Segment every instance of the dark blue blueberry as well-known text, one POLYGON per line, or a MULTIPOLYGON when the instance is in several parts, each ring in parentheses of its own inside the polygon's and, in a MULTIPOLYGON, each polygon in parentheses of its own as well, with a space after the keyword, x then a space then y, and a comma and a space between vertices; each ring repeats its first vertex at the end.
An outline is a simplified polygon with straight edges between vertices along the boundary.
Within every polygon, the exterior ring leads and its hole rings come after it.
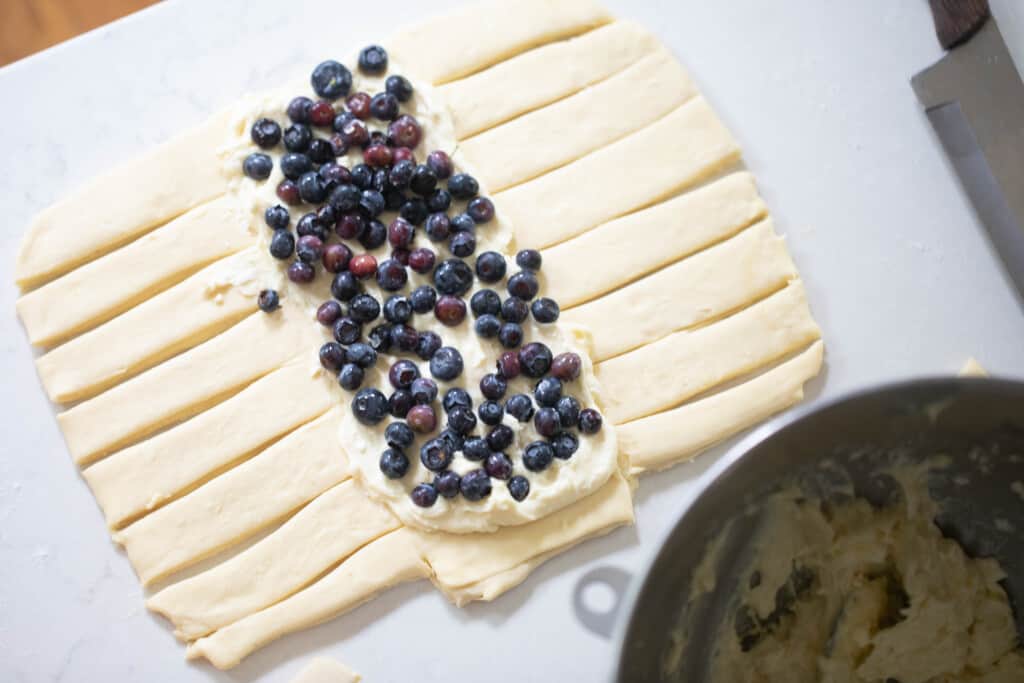
POLYGON ((513 469, 513 465, 508 456, 503 453, 492 453, 485 462, 484 467, 487 474, 494 479, 503 480, 508 480, 512 475, 513 469))
POLYGON ((521 323, 526 319, 529 314, 529 307, 527 303, 521 299, 514 297, 508 297, 502 302, 501 309, 501 317, 506 321, 512 323, 521 323))
POLYGON ((258 294, 257 303, 260 310, 268 313, 277 309, 280 304, 279 296, 276 290, 270 289, 264 289, 258 294))
POLYGON ((396 97, 402 103, 407 102, 411 97, 413 93, 413 87, 409 80, 400 75, 392 75, 387 78, 385 82, 385 90, 396 97))
POLYGON ((506 275, 506 261, 502 254, 492 251, 486 251, 477 256, 475 267, 476 273, 480 280, 487 283, 494 283, 500 281, 506 275))
POLYGON ((356 118, 354 114, 350 111, 345 110, 336 114, 332 122, 332 128, 338 135, 344 145, 344 150, 339 156, 347 151, 349 144, 344 138, 344 134, 345 126, 356 118))
POLYGON ((419 342, 419 334, 415 329, 408 325, 403 324, 393 325, 391 332, 391 339, 393 347, 400 352, 412 353, 417 350, 419 342))
POLYGON ((386 188, 391 186, 388 177, 390 171, 386 168, 377 168, 374 172, 373 180, 371 186, 371 188, 383 194, 386 188))
POLYGON ((535 274, 530 271, 520 271, 510 277, 507 286, 507 290, 511 296, 527 301, 531 300, 536 296, 539 289, 539 283, 535 274))
POLYGON ((465 440, 463 446, 463 454, 468 460, 475 461, 483 461, 490 456, 492 452, 485 439, 480 437, 470 437, 465 440))
POLYGON ((367 343, 379 353, 387 353, 390 349, 392 344, 391 335, 391 326, 385 323, 383 323, 374 327, 367 335, 367 343))
POLYGON ((473 281, 473 272, 466 263, 458 259, 447 259, 439 264, 435 270, 433 277, 435 288, 442 294, 457 296, 462 296, 471 288, 473 281))
POLYGON ((425 227, 425 232, 429 239, 433 241, 441 241, 447 239, 450 234, 450 221, 448 215, 442 212, 432 213, 426 218, 425 227))
POLYGON ((515 475, 509 480, 507 485, 510 494, 513 499, 517 501, 522 501, 527 497, 530 491, 530 487, 529 480, 525 477, 521 475, 515 475))
POLYGON ((327 194, 325 183, 319 174, 314 171, 307 171, 299 177, 297 183, 299 188, 300 196, 306 203, 317 204, 321 202, 326 198, 327 194))
POLYGON ((331 292, 334 297, 341 301, 349 301, 363 290, 361 285, 352 273, 348 271, 342 271, 334 276, 331 285, 331 292))
POLYGON ((585 434, 594 434, 600 431, 603 423, 603 418, 597 410, 591 408, 587 408, 580 411, 578 426, 581 432, 585 434))
POLYGON ((518 252, 516 256, 516 263, 521 269, 529 271, 537 271, 541 269, 542 261, 542 257, 540 252, 534 249, 523 249, 518 252))
POLYGON ((554 377, 543 377, 536 385, 534 389, 534 396, 539 406, 554 407, 562 397, 562 384, 560 380, 554 377))
POLYGON ((434 150, 428 154, 426 162, 440 179, 446 179, 451 176, 453 169, 453 164, 449 155, 442 150, 434 150))
POLYGON ((484 470, 473 470, 463 475, 461 481, 460 490, 464 498, 469 501, 473 502, 481 500, 489 496, 492 491, 492 486, 490 478, 484 470))
POLYGON ((436 253, 427 247, 419 247, 412 250, 409 255, 409 267, 414 271, 421 274, 431 273, 436 261, 436 253))
POLYGON ((443 344, 441 337, 436 333, 431 331, 423 331, 418 333, 415 351, 417 355, 424 360, 430 360, 437 351, 443 344))
POLYGON ((407 198, 402 191, 392 186, 388 186, 383 193, 385 200, 386 211, 396 211, 407 202, 407 198))
POLYGON ((412 382, 410 390, 414 400, 417 404, 430 405, 436 400, 438 393, 438 386, 432 379, 419 377, 412 382))
POLYGON ((411 361, 402 359, 395 362, 391 367, 388 374, 389 380, 393 387, 397 389, 409 389, 415 380, 419 378, 419 368, 411 361))
POLYGON ((255 180, 265 180, 270 177, 273 169, 273 162, 270 156, 262 153, 251 153, 243 160, 243 173, 248 177, 255 180))
POLYGON ((393 187, 400 189, 404 189, 408 188, 416 166, 412 161, 407 160, 403 160, 394 164, 388 174, 388 180, 393 187))
POLYGON ((476 426, 477 422, 476 416, 470 408, 459 406, 455 406, 448 414, 448 428, 461 435, 465 436, 471 433, 476 426))
POLYGON ((579 443, 576 436, 567 432, 563 432, 556 435, 551 441, 555 457, 563 460, 567 460, 575 453, 578 448, 579 443))
POLYGON ((475 223, 471 217, 466 213, 460 213, 450 218, 452 233, 458 233, 462 232, 469 233, 475 233, 475 223))
POLYGON ((570 428, 577 425, 581 408, 579 401, 571 396, 561 396, 555 405, 559 415, 561 424, 565 428, 570 428))
POLYGON ((452 235, 449 242, 449 249, 454 256, 461 258, 467 258, 473 254, 476 248, 476 239, 473 233, 469 232, 459 232, 452 235))
POLYGON ((494 373, 487 373, 481 379, 479 385, 481 393, 486 399, 495 400, 503 398, 507 390, 508 385, 506 380, 502 377, 494 373))
POLYGON ((296 254, 300 260, 311 264, 320 260, 323 249, 322 241, 318 237, 311 235, 307 235, 299 238, 296 248, 296 254))
POLYGON ((425 200, 415 197, 406 201, 401 207, 399 213, 401 217, 414 225, 422 225, 427 218, 429 213, 425 200))
POLYGON ((397 291, 403 288, 408 280, 408 273, 405 267, 396 259, 390 258, 384 260, 379 264, 376 277, 378 285, 385 291, 397 291))
POLYGON ((287 114, 290 120, 296 123, 304 124, 309 123, 310 111, 314 103, 310 98, 303 96, 299 96, 292 99, 287 106, 287 114))
POLYGON ((542 441, 536 441, 529 444, 524 450, 522 457, 524 466, 529 470, 535 472, 539 472, 544 470, 549 467, 554 457, 554 450, 550 444, 542 441))
POLYGON ((373 96, 370 105, 370 111, 372 116, 378 119, 386 121, 392 121, 398 117, 400 105, 399 102, 395 96, 387 93, 379 93, 373 96))
POLYGON ((374 171, 369 165, 360 163, 354 166, 350 172, 353 184, 361 190, 366 190, 371 189, 373 185, 374 171))
POLYGON ((370 345, 361 342, 357 342, 350 345, 347 350, 347 356, 349 361, 365 369, 369 369, 375 365, 377 360, 377 353, 370 345))
POLYGON ((472 399, 467 391, 458 387, 453 387, 446 391, 442 402, 444 410, 448 412, 459 406, 468 408, 472 408, 472 399))
POLYGON ((521 372, 521 368, 519 360, 518 353, 513 351, 506 351, 501 354, 496 362, 496 368, 499 375, 509 380, 519 376, 521 372))
MULTIPOLYGON (((336 210, 327 203, 317 208, 315 215, 317 223, 322 227, 326 234, 329 230, 337 221, 338 214, 336 210)), ((326 167, 322 166, 318 172, 326 184, 328 182, 321 171, 326 167)), ((334 165, 337 169, 341 167, 334 165)))
POLYGON ((505 411, 519 421, 524 423, 530 420, 534 414, 534 406, 533 402, 529 396, 525 394, 515 394, 508 399, 505 404, 505 411))
POLYGON ((498 424, 488 433, 486 438, 488 447, 493 451, 503 451, 510 447, 514 441, 515 435, 514 431, 508 426, 503 424, 498 424))
MULTIPOLYGON (((350 182, 351 176, 347 168, 333 161, 330 161, 321 165, 318 171, 327 186, 329 191, 342 184, 350 182)), ((335 221, 323 221, 326 223, 332 223, 335 221)))
POLYGON ((443 347, 434 354, 430 360, 429 365, 432 376, 439 380, 446 381, 451 381, 458 377, 463 371, 463 360, 461 355, 458 350, 452 347, 443 347))
POLYGON ((313 165, 311 159, 306 155, 302 153, 288 153, 283 155, 280 161, 280 166, 283 174, 290 180, 296 180, 306 173, 313 169, 313 165))
POLYGON ((351 407, 353 414, 360 423, 367 425, 376 425, 388 415, 388 399, 379 390, 372 388, 365 388, 358 391, 352 401, 351 407))
POLYGON ((275 230, 270 242, 269 250, 272 256, 278 259, 288 259, 293 253, 295 246, 295 240, 291 233, 285 229, 275 230))
POLYGON ((436 489, 430 484, 422 483, 414 487, 410 494, 413 503, 420 507, 428 508, 434 505, 437 499, 438 494, 436 489))
POLYGON ((455 498, 459 493, 460 489, 461 477, 455 472, 449 470, 437 474, 434 479, 433 485, 440 495, 446 498, 455 498))
POLYGON ((561 427, 561 423, 559 415, 556 409, 552 407, 541 407, 536 413, 534 417, 534 425, 536 430, 541 436, 548 437, 552 437, 558 432, 561 427))
POLYGON ((448 182, 448 190, 455 199, 466 200, 471 199, 477 195, 479 191, 479 183, 471 175, 464 173, 452 175, 448 182))
POLYGON ((279 204, 267 208, 264 213, 264 219, 269 228, 275 230, 279 230, 287 228, 290 223, 290 214, 287 208, 279 204))
POLYGON ((315 270, 312 265, 300 260, 291 263, 287 268, 286 273, 289 280, 298 284, 305 284, 311 282, 315 276, 315 270))
POLYGON ((289 153, 301 153, 306 151, 313 138, 312 130, 306 124, 295 123, 284 130, 283 138, 284 146, 289 153))
POLYGON ((429 211, 434 212, 446 212, 451 205, 452 199, 451 194, 446 190, 441 188, 437 188, 427 197, 426 201, 429 211))
POLYGON ((366 214, 372 218, 380 215, 386 209, 386 203, 382 193, 373 189, 369 189, 362 192, 359 203, 360 208, 366 212, 366 214))
POLYGON ((380 305, 376 298, 368 294, 359 294, 352 298, 349 308, 349 314, 352 318, 361 323, 369 322, 377 318, 380 314, 380 305))
POLYGON ((365 232, 359 238, 359 242, 365 249, 370 250, 377 249, 385 243, 387 238, 387 228, 380 220, 372 220, 368 222, 365 232))
POLYGON ((345 364, 347 357, 344 347, 336 342, 330 341, 322 345, 319 351, 319 359, 322 367, 333 372, 337 372, 345 364))
POLYGON ((431 439, 424 443, 420 450, 420 459, 423 465, 428 469, 435 472, 439 472, 445 469, 450 465, 452 458, 453 450, 448 442, 442 438, 437 438, 431 439))
POLYGON ((519 352, 519 356, 522 373, 529 377, 536 378, 542 377, 547 373, 551 366, 552 356, 550 349, 541 342, 531 342, 523 347, 519 352))
POLYGON ((488 315, 495 316, 500 313, 501 301, 499 296, 495 291, 488 289, 481 289, 474 293, 470 300, 470 307, 475 317, 479 317, 483 315, 488 315))
POLYGON ((362 332, 362 325, 350 317, 345 316, 336 321, 333 328, 333 334, 336 340, 340 343, 346 345, 352 344, 358 341, 362 332))
MULTIPOLYGON (((331 191, 328 200, 329 204, 338 212, 343 213, 351 212, 358 207, 361 196, 361 191, 356 185, 347 183, 338 186, 331 191)), ((339 233, 340 236, 348 238, 355 238, 360 236, 359 232, 357 231, 350 235, 343 235, 339 233)), ((341 226, 341 222, 339 222, 339 229, 341 226)), ((362 220, 361 215, 358 219, 362 220)))
POLYGON ((359 54, 358 61, 359 69, 364 73, 373 75, 386 73, 388 65, 388 57, 387 53, 383 47, 379 45, 371 45, 362 49, 359 54))
POLYGON ((346 390, 353 391, 360 387, 364 378, 364 369, 353 363, 347 363, 341 369, 338 375, 339 384, 346 390))
POLYGON ((495 214, 495 208, 493 202, 489 199, 485 197, 478 197, 469 202, 467 209, 467 214, 478 224, 483 224, 487 223, 493 219, 495 214))
POLYGON ((445 428, 438 437, 448 444, 450 450, 453 454, 458 451, 463 449, 465 440, 465 437, 450 429, 445 428))
POLYGON ((388 448, 382 453, 379 463, 380 470, 388 479, 399 479, 405 476, 408 470, 410 464, 406 454, 395 448, 388 448))
POLYGON ((437 176, 431 168, 425 164, 418 164, 415 169, 410 184, 412 191, 423 197, 427 197, 431 195, 437 184, 438 180, 437 176))
POLYGON ((502 324, 496 316, 489 313, 485 313, 477 318, 474 325, 477 335, 484 338, 496 338, 501 330, 502 324))
POLYGON ((428 285, 420 285, 410 295, 410 302, 415 313, 421 314, 425 314, 432 311, 436 302, 437 296, 436 291, 428 285))
POLYGON ((392 416, 401 419, 406 417, 411 409, 414 405, 414 401, 409 391, 401 390, 396 390, 391 395, 388 400, 389 411, 392 416))
POLYGON ((317 138, 311 141, 306 153, 315 164, 325 164, 332 161, 335 156, 333 148, 327 140, 317 138))
POLYGON ((411 319, 413 312, 412 306, 408 299, 404 296, 398 295, 392 295, 385 300, 383 310, 385 319, 392 323, 406 323, 411 319))
POLYGON ((401 449, 407 448, 411 446, 414 440, 415 436, 412 430, 406 423, 400 422, 391 422, 385 430, 385 438, 388 445, 394 448, 401 449))
POLYGON ((534 319, 540 323, 554 323, 558 318, 560 313, 560 309, 557 303, 552 299, 546 297, 542 297, 533 301, 531 305, 531 309, 534 319))
POLYGON ((436 319, 443 324, 447 326, 452 327, 459 325, 465 319, 466 311, 466 307, 465 303, 461 298, 449 295, 442 295, 435 305, 434 311, 436 319))
POLYGON ((327 60, 316 66, 311 75, 311 84, 314 91, 320 97, 331 100, 337 99, 348 94, 352 83, 352 76, 349 70, 339 62, 332 60, 327 60))
POLYGON ((296 232, 299 237, 310 235, 319 236, 322 240, 326 238, 326 235, 322 225, 320 224, 316 214, 312 212, 308 212, 300 217, 296 225, 296 232))
POLYGON ((522 327, 516 323, 508 322, 501 325, 498 335, 499 341, 504 348, 511 349, 516 348, 523 342, 524 334, 522 327))
POLYGON ((490 426, 496 425, 500 423, 504 414, 504 410, 499 402, 491 400, 482 402, 478 409, 478 416, 483 423, 490 426))

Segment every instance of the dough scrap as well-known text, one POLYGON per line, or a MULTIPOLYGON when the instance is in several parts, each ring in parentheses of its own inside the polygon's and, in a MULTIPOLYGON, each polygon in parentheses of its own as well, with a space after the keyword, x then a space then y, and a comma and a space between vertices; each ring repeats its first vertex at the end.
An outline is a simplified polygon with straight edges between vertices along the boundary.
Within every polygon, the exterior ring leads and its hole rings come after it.
POLYGON ((292 679, 290 683, 359 683, 362 677, 337 660, 325 657, 315 657, 292 679))
POLYGON ((969 357, 960 370, 958 375, 962 377, 988 377, 989 375, 988 371, 973 357, 969 357))

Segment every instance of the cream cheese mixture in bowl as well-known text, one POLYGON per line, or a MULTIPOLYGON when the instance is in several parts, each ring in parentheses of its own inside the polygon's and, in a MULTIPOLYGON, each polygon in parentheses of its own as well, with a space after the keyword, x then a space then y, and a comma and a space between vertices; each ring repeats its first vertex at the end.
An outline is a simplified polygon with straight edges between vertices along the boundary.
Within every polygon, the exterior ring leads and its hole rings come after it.
POLYGON ((1024 383, 981 379, 937 379, 903 383, 855 394, 819 408, 802 411, 752 434, 719 464, 708 485, 671 531, 646 576, 627 599, 631 616, 619 626, 621 643, 615 681, 825 681, 927 683, 942 681, 1024 681, 1024 383))

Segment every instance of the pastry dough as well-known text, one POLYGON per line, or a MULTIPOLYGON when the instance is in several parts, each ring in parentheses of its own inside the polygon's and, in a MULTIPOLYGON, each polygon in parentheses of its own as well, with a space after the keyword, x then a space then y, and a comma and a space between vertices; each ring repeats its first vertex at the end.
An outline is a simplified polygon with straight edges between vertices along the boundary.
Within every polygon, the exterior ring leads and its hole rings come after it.
POLYGON ((316 657, 311 660, 308 665, 304 667, 296 677, 292 679, 290 683, 359 683, 362 679, 360 675, 354 672, 338 661, 324 657, 316 657))

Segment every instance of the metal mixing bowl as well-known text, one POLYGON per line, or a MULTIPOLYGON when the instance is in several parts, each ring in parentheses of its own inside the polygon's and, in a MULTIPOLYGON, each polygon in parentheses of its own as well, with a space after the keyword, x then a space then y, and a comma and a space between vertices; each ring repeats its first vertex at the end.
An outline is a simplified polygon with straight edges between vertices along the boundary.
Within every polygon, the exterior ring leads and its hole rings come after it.
POLYGON ((1024 634, 1024 502, 1011 483, 1024 481, 1024 382, 983 379, 948 378, 900 383, 857 393, 824 405, 800 409, 748 436, 708 473, 710 482, 671 530, 641 583, 636 581, 624 600, 626 618, 618 625, 619 653, 614 680, 626 683, 706 680, 714 638, 735 607, 731 602, 749 558, 750 539, 758 524, 757 503, 766 495, 795 480, 825 496, 833 495, 836 481, 851 483, 856 493, 879 505, 895 493, 893 480, 879 473, 896 460, 917 460, 941 454, 951 456, 952 466, 930 473, 929 490, 941 510, 937 523, 946 535, 959 541, 970 556, 996 557, 1009 575, 1004 584, 1015 610, 1018 632, 1024 634), (691 584, 709 542, 725 530, 720 552, 715 553, 715 590, 691 597, 691 584), (821 468, 824 458, 835 466, 821 468))

